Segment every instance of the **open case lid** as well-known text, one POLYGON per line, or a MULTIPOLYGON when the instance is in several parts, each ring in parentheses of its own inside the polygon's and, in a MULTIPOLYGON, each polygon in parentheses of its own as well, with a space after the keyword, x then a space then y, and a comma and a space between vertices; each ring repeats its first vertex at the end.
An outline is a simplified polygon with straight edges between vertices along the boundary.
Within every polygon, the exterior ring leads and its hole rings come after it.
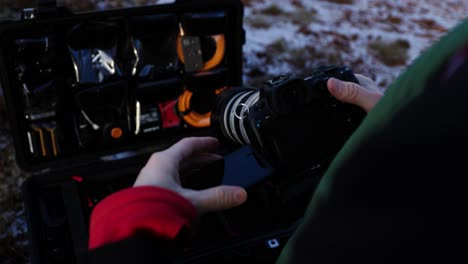
POLYGON ((42 0, 37 9, 24 9, 21 21, 6 21, 0 24, 0 75, 7 104, 8 115, 11 123, 18 164, 22 169, 37 172, 65 170, 103 162, 108 157, 127 157, 142 152, 145 157, 153 151, 164 148, 183 137, 203 135, 214 135, 210 125, 210 112, 217 96, 222 90, 242 84, 242 47, 245 42, 245 33, 243 29, 243 6, 241 0, 222 0, 177 1, 170 4, 95 12, 72 14, 56 6, 54 1, 42 0))

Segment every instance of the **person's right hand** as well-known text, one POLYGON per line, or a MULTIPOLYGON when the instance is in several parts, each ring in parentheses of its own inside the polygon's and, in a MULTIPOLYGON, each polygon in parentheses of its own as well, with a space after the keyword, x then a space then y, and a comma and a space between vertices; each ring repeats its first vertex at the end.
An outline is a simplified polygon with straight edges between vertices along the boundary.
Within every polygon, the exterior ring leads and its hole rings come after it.
POLYGON ((216 138, 206 137, 189 137, 181 140, 167 149, 153 154, 145 166, 141 171, 134 184, 134 187, 145 186, 153 186, 167 189, 177 193, 188 200, 191 201, 199 213, 226 210, 243 204, 247 199, 247 193, 243 188, 236 186, 219 186, 204 190, 198 191, 189 189, 182 187, 180 176, 190 174, 190 171, 198 169, 205 165, 223 158, 213 153, 218 147, 219 143, 216 138))
POLYGON ((378 102, 382 98, 384 94, 380 91, 374 81, 367 77, 356 73, 356 76, 359 81, 361 85, 351 82, 346 82, 339 80, 335 78, 330 78, 327 84, 329 92, 338 100, 347 103, 353 104, 363 108, 366 112, 370 112, 378 102))

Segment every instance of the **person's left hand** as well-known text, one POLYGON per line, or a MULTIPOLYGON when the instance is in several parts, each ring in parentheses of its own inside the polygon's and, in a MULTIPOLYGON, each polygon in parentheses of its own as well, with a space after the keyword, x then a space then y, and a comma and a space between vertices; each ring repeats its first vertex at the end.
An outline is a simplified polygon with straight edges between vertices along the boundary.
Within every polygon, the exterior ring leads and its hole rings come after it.
POLYGON ((164 151, 154 153, 146 165, 141 171, 133 187, 144 186, 154 186, 168 189, 177 193, 189 200, 194 204, 199 213, 203 213, 211 211, 218 211, 227 209, 241 205, 247 200, 247 193, 243 188, 234 186, 220 186, 200 191, 186 189, 181 186, 180 176, 195 169, 221 158, 220 156, 213 154, 219 144, 218 139, 207 137, 194 137, 190 138, 185 138, 164 151))
POLYGON ((334 78, 330 78, 327 83, 328 89, 331 94, 337 99, 343 102, 353 104, 362 108, 367 112, 370 112, 376 105, 384 95, 384 93, 380 91, 374 81, 364 75, 356 74, 357 80, 358 78, 360 85, 353 82, 347 82, 334 78))

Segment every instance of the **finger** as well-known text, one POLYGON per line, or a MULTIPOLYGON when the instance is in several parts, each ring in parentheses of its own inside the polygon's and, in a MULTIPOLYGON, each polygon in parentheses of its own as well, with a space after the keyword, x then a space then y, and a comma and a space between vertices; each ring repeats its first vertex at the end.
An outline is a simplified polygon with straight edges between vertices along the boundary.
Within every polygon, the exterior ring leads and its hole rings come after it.
POLYGON ((201 191, 192 191, 184 196, 190 200, 191 200, 200 213, 225 210, 238 206, 244 203, 247 199, 247 192, 243 188, 234 186, 220 186, 201 191))
POLYGON ((376 92, 380 92, 380 91, 376 83, 370 78, 366 76, 359 74, 355 74, 355 75, 359 82, 361 86, 367 89, 368 90, 376 92))
POLYGON ((208 153, 202 153, 197 155, 196 155, 191 158, 184 160, 180 166, 180 173, 183 175, 193 170, 199 169, 209 164, 219 160, 223 158, 222 156, 216 154, 208 153))
POLYGON ((327 83, 330 93, 337 99, 343 102, 353 104, 358 106, 362 108, 368 113, 377 103, 383 95, 380 93, 369 91, 357 84, 352 82, 346 82, 339 80, 335 78, 330 78, 327 83))
POLYGON ((219 145, 219 141, 215 138, 209 137, 188 137, 190 138, 185 138, 181 140, 165 151, 168 156, 176 163, 179 164, 190 157, 197 154, 202 153, 208 153, 216 151, 219 145))

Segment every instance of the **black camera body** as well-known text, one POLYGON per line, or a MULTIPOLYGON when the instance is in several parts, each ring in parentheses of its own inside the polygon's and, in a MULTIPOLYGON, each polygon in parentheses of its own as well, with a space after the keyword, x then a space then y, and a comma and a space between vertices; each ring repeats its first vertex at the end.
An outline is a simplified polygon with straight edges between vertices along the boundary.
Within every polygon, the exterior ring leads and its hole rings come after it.
POLYGON ((224 137, 233 142, 245 145, 251 145, 253 149, 276 169, 290 173, 298 173, 306 169, 319 168, 332 159, 361 122, 366 114, 364 110, 356 106, 339 101, 330 94, 327 88, 327 81, 332 77, 345 81, 359 83, 351 69, 345 66, 321 66, 314 71, 312 75, 306 78, 297 78, 287 73, 267 82, 261 89, 240 88, 228 91, 220 97, 213 116, 213 123, 224 137))

